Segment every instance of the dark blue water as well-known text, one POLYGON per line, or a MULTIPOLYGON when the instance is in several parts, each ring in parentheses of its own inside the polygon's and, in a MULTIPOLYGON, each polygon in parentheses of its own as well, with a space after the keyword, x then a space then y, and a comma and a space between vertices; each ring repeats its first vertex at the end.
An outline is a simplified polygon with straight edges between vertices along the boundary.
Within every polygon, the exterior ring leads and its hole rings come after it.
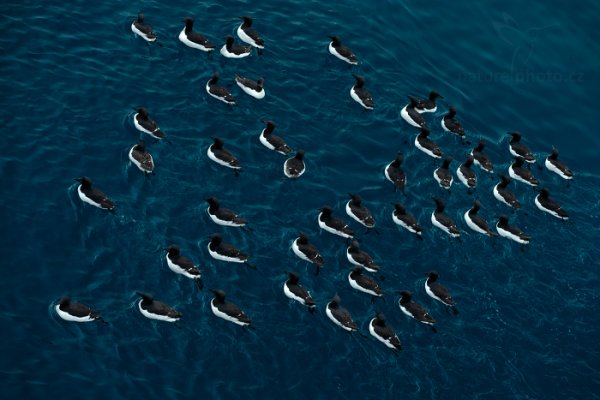
POLYGON ((598 333, 598 217, 600 174, 596 162, 600 141, 596 127, 600 52, 596 1, 582 1, 576 8, 563 2, 357 2, 188 2, 177 0, 168 2, 5 2, 0 5, 0 80, 3 141, 0 160, 3 273, 0 282, 0 378, 2 398, 279 398, 363 398, 596 399, 600 397, 598 333), (518 129, 541 161, 555 145, 577 176, 569 187, 559 177, 533 165, 532 171, 572 216, 566 224, 534 208, 534 191, 522 184, 510 184, 525 207, 509 217, 533 238, 524 251, 515 243, 470 232, 461 217, 475 198, 481 201, 486 219, 508 210, 490 194, 496 180, 477 170, 479 186, 472 195, 456 182, 450 195, 441 191, 431 176, 436 164, 412 145, 416 131, 398 117, 408 94, 425 96, 433 88, 445 96, 436 114, 426 116, 434 138, 446 153, 462 161, 470 149, 442 131, 439 122, 449 104, 454 104, 472 142, 484 137, 497 170, 505 172, 510 163, 505 132, 518 129), (359 193, 378 221, 379 236, 352 223, 364 248, 381 264, 386 300, 375 301, 348 286, 344 240, 318 230, 316 209, 328 203, 341 217, 348 192, 359 193), (267 44, 263 54, 236 61, 186 48, 177 39, 185 15, 196 17, 196 28, 220 45, 244 14, 252 15, 267 44), (250 316, 257 330, 247 331, 212 316, 209 292, 167 269, 161 249, 174 242, 202 268, 207 288, 223 288, 250 316), (336 291, 365 334, 374 311, 383 311, 403 342, 404 352, 395 355, 376 340, 344 332, 325 317, 324 306, 336 291), (146 106, 173 144, 146 139, 157 166, 156 175, 146 178, 126 159, 129 148, 142 136, 132 125, 133 106, 146 106), (277 131, 292 147, 306 149, 307 172, 297 181, 284 180, 281 168, 285 158, 264 148, 257 139, 266 118, 277 121, 277 131), (52 308, 64 293, 101 311, 110 325, 68 323, 57 318, 52 308), (179 327, 142 318, 136 308, 137 289, 149 292, 184 313, 179 327), (213 232, 250 253, 258 271, 211 260, 205 246, 213 232), (251 221, 252 232, 217 227, 206 217, 204 199, 213 195, 251 221), (85 174, 118 203, 116 216, 81 203, 72 179, 85 174), (326 266, 318 277, 288 249, 299 230, 306 231, 325 256, 326 266), (396 290, 409 289, 438 321, 438 334, 406 317, 398 309, 396 290), (424 294, 424 273, 436 268, 459 304, 460 315, 454 316, 424 294), (286 270, 296 270, 319 304, 314 316, 281 293, 286 270), (451 240, 429 223, 433 196, 442 196, 463 234, 462 243, 451 240), (245 167, 240 177, 210 161, 205 152, 215 134, 223 138, 245 167), (402 201, 425 228, 423 242, 396 228, 391 220, 392 202, 402 201), (406 196, 394 192, 381 171, 399 150, 404 153, 408 182, 406 196), (208 97, 203 86, 215 70, 239 100, 233 108, 208 97), (349 97, 353 72, 364 75, 377 107, 367 113, 349 97), (233 83, 233 73, 265 78, 267 95, 261 102, 244 95, 233 83), (327 53, 329 34, 339 34, 362 62, 353 68, 327 53), (130 23, 141 8, 164 45, 148 44, 130 32, 130 23))

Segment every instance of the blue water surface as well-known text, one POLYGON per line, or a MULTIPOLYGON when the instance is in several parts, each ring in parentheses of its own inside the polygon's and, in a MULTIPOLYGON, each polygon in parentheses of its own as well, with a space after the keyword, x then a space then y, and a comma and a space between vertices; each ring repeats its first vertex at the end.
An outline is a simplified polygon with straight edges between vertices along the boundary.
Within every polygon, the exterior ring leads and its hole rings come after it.
POLYGON ((2 278, 0 282, 0 397, 8 399, 92 399, 271 398, 308 399, 355 398, 416 399, 600 399, 598 229, 599 186, 597 117, 600 2, 582 0, 577 6, 564 2, 379 1, 168 1, 50 1, 12 1, 0 3, 0 118, 4 138, 0 156, 2 278), (407 95, 425 96, 433 88, 443 95, 436 113, 426 115, 434 139, 458 166, 481 136, 499 173, 510 166, 507 131, 518 130, 539 159, 530 169, 572 217, 566 223, 538 210, 532 202, 537 192, 520 183, 510 183, 524 208, 513 214, 490 193, 498 178, 476 170, 480 184, 471 195, 457 181, 449 194, 438 187, 431 174, 438 164, 412 145, 417 131, 398 117, 407 95), (344 239, 318 231, 316 209, 328 203, 343 219, 347 192, 359 193, 376 218, 378 235, 350 222, 362 246, 381 265, 380 283, 387 295, 375 301, 348 286, 344 239), (237 61, 187 48, 177 40, 185 16, 195 17, 195 28, 220 45, 238 27, 240 15, 251 15, 266 44, 263 53, 237 61), (461 217, 476 198, 482 202, 481 214, 491 222, 502 212, 533 238, 526 248, 502 238, 488 238, 470 231, 461 217), (263 118, 275 120, 279 134, 295 149, 305 149, 307 172, 298 180, 283 179, 284 157, 263 147, 258 140, 263 118), (209 288, 220 288, 252 318, 255 329, 246 331, 211 315, 209 288), (101 311, 108 323, 75 324, 59 319, 52 308, 64 293, 101 311), (168 270, 162 249, 174 242, 201 267, 207 288, 200 292, 192 281, 168 270), (148 291, 185 314, 178 326, 146 319, 137 311, 137 290, 148 291), (258 270, 212 260, 207 251, 208 236, 215 232, 250 254, 258 270), (206 215, 204 198, 215 196, 250 221, 251 231, 216 226, 206 215), (114 215, 81 203, 73 179, 86 174, 118 204, 114 215), (396 290, 406 289, 438 319, 437 334, 399 312, 396 290), (289 270, 298 271, 319 305, 315 315, 283 296, 282 286, 289 270), (460 313, 454 316, 424 293, 424 273, 435 268, 457 302, 460 313), (368 323, 377 310, 384 313, 404 344, 397 355, 368 335, 368 323), (325 266, 320 275, 290 252, 290 244, 301 229, 324 254, 325 266), (359 324, 362 335, 346 333, 328 320, 323 308, 336 291, 359 324), (460 243, 431 226, 432 196, 442 197, 463 234, 460 243), (213 136, 220 136, 244 166, 240 177, 209 160, 205 153, 213 136), (136 106, 145 106, 173 143, 159 142, 136 130, 131 120, 136 106), (402 202, 425 229, 422 242, 396 227, 390 218, 394 202, 402 202), (147 177, 129 163, 127 152, 142 137, 156 161, 156 175, 147 177), (383 179, 383 168, 400 151, 404 153, 408 182, 405 196, 383 179), (441 129, 440 120, 450 104, 455 105, 471 145, 464 145, 441 129), (369 113, 349 98, 353 72, 364 76, 377 107, 369 113), (540 166, 554 145, 576 176, 570 185, 540 166), (203 86, 215 70, 238 100, 232 108, 208 96, 203 86), (265 80, 267 96, 260 102, 242 93, 232 80, 235 73, 265 80), (328 35, 334 34, 355 51, 361 62, 354 68, 328 54, 328 35), (157 32, 160 44, 146 42, 131 32, 130 24, 140 10, 157 32))

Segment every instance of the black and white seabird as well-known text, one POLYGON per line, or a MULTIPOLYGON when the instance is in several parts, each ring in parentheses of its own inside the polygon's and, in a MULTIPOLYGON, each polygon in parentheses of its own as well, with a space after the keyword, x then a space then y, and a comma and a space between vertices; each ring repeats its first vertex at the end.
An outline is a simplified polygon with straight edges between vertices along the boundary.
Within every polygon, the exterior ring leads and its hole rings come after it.
POLYGON ((283 289, 284 293, 287 297, 300 303, 308 307, 311 312, 313 312, 316 306, 316 303, 310 294, 308 290, 299 284, 299 275, 294 272, 288 272, 288 279, 284 284, 283 289))
POLYGON ((464 219, 468 227, 474 231, 488 236, 494 236, 496 235, 490 228, 486 220, 477 214, 481 207, 480 201, 476 200, 473 205, 464 215, 464 219))
POLYGON ((374 107, 374 102, 372 97, 368 91, 364 87, 364 77, 354 74, 353 75, 356 81, 354 86, 350 90, 350 94, 352 98, 366 109, 371 111, 374 107))
POLYGON ((360 249, 358 242, 355 240, 353 240, 347 249, 346 254, 348 260, 352 264, 363 268, 370 272, 374 273, 379 271, 380 267, 376 265, 370 255, 364 251, 360 249))
POLYGON ((529 148, 521 142, 521 134, 518 132, 508 132, 507 134, 513 136, 509 143, 509 151, 513 157, 522 158, 529 163, 535 163, 535 158, 533 154, 529 148))
POLYGON ((392 214, 392 219, 394 223, 402 227, 412 233, 416 234, 420 239, 422 232, 422 228, 418 225, 417 221, 414 216, 413 216, 407 212, 402 204, 396 203, 394 206, 394 210, 392 214))
POLYGON ((416 108, 415 106, 416 111, 420 113, 433 112, 437 111, 437 106, 436 102, 437 98, 444 98, 439 93, 435 91, 431 91, 429 95, 428 99, 419 99, 416 108))
POLYGON ((251 268, 256 269, 256 267, 252 265, 248 262, 249 255, 236 248, 232 245, 228 243, 224 243, 220 234, 214 234, 211 236, 211 240, 208 245, 208 249, 210 256, 217 260, 228 262, 239 263, 243 263, 247 266, 251 268))
POLYGON ((369 326, 369 330, 370 334, 378 340, 383 343, 389 348, 401 351, 402 348, 400 340, 391 327, 387 326, 385 320, 385 316, 381 313, 377 313, 375 317, 370 321, 369 326))
POLYGON ((233 154, 228 150, 224 148, 224 142, 219 138, 213 138, 214 142, 208 149, 207 154, 210 159, 219 164, 226 167, 234 169, 237 176, 239 168, 241 170, 241 164, 233 154))
POLYGON ((146 133, 155 138, 161 140, 166 138, 166 136, 160 129, 157 124, 154 120, 150 119, 146 108, 142 107, 134 109, 138 112, 133 116, 134 126, 140 131, 146 133))
POLYGON ((166 260, 168 267, 174 272, 196 281, 197 285, 201 290, 203 287, 203 283, 201 277, 201 273, 198 267, 189 258, 185 257, 180 254, 180 248, 176 245, 171 245, 165 249, 167 251, 166 260))
POLYGON ((336 57, 352 65, 358 65, 358 59, 351 50, 347 47, 342 45, 340 38, 337 36, 329 36, 332 41, 329 44, 328 48, 330 53, 336 57))
POLYGON ((209 205, 207 212, 212 221, 219 225, 233 227, 244 227, 248 222, 233 211, 229 209, 220 207, 218 199, 214 197, 210 197, 206 199, 206 200, 209 205))
POLYGON ((534 201, 536 206, 542 211, 546 212, 560 219, 564 220, 568 220, 569 216, 567 212, 562 209, 561 206, 550 198, 548 189, 543 188, 537 196, 536 196, 534 201))
POLYGON ((444 155, 437 144, 428 138, 430 131, 426 126, 422 126, 420 132, 415 139, 415 146, 420 150, 429 156, 435 158, 440 158, 444 155))
POLYGON ((214 315, 225 320, 241 326, 247 326, 251 324, 251 319, 235 304, 225 300, 226 295, 224 291, 211 289, 215 296, 211 301, 211 309, 214 315))
POLYGON ((298 178, 303 175, 306 169, 304 161, 304 150, 298 150, 295 155, 295 156, 288 159, 284 162, 283 169, 285 176, 289 178, 298 178))
POLYGON ((282 138, 272 133, 276 126, 274 122, 270 120, 263 120, 262 122, 266 124, 266 126, 262 131, 259 137, 260 141, 263 145, 269 149, 277 152, 284 155, 289 154, 292 150, 285 142, 282 138))
POLYGON ((557 174, 562 178, 568 180, 573 179, 573 172, 561 161, 557 159, 559 154, 557 149, 553 147, 551 154, 546 158, 545 163, 546 168, 551 171, 557 174))
POLYGON ((449 169, 449 164, 453 161, 452 157, 447 157, 443 162, 441 166, 435 170, 433 175, 435 180, 436 180, 441 188, 449 190, 453 182, 453 176, 449 169))
POLYGON ((508 184, 510 183, 510 179, 506 176, 502 174, 501 180, 493 189, 493 194, 496 199, 505 204, 516 209, 522 208, 516 197, 512 192, 507 189, 508 184))
POLYGON ((301 231, 299 237, 294 240, 292 244, 292 249, 294 253, 300 258, 304 260, 314 264, 319 268, 324 265, 324 261, 318 249, 313 244, 309 243, 308 236, 301 231))
POLYGON ((348 215, 362 225, 369 229, 374 228, 376 223, 371 213, 368 208, 362 205, 362 200, 359 195, 349 193, 350 199, 346 204, 345 210, 348 215))
POLYGON ((440 199, 434 199, 436 205, 436 209, 432 212, 431 216, 431 220, 432 224, 448 234, 449 235, 456 238, 460 237, 460 232, 452 219, 448 215, 444 213, 445 206, 444 202, 440 199))
POLYGON ((406 106, 402 108, 400 114, 403 119, 408 123, 413 126, 419 128, 428 126, 427 125, 424 118, 421 114, 417 109, 419 105, 419 100, 413 96, 408 96, 410 102, 406 106))
POLYGON ((518 181, 520 181, 534 187, 538 186, 538 180, 534 177, 532 172, 528 168, 524 167, 524 162, 525 160, 521 157, 517 157, 514 162, 508 169, 510 177, 518 181))
POLYGON ((485 146, 484 140, 480 139, 478 145, 469 153, 473 156, 474 160, 474 164, 478 166, 485 171, 489 173, 493 173, 493 165, 491 160, 487 154, 483 151, 485 146))
POLYGON ((92 186, 92 182, 89 177, 83 176, 75 179, 75 181, 81 182, 77 189, 80 199, 84 202, 99 208, 111 211, 114 210, 115 206, 112 200, 107 197, 103 192, 97 189, 92 186))
POLYGON ((320 228, 326 231, 331 233, 342 237, 347 239, 354 237, 354 233, 348 225, 342 220, 332 215, 332 210, 329 206, 325 206, 319 209, 318 222, 320 228))
POLYGON ((251 79, 236 74, 235 77, 236 84, 247 94, 257 99, 261 99, 265 97, 264 83, 264 78, 259 78, 255 81, 251 79))
POLYGON ((467 188, 471 189, 476 187, 477 183, 477 178, 475 173, 471 168, 474 162, 474 157, 470 154, 467 159, 457 168, 457 175, 459 179, 467 188))
POLYGON ((530 241, 530 237, 527 236, 522 230, 515 226, 509 225, 507 216, 502 215, 498 217, 498 221, 496 225, 496 228, 499 235, 517 242, 521 244, 528 244, 530 241))
POLYGON ((143 298, 138 303, 138 308, 142 315, 150 319, 161 320, 159 321, 175 322, 179 320, 183 315, 173 308, 162 302, 153 299, 152 295, 140 292, 136 293, 143 298))
POLYGON ((256 31, 251 28, 253 21, 251 17, 247 16, 238 17, 243 20, 242 24, 238 27, 237 32, 238 37, 244 42, 249 44, 259 49, 264 49, 264 41, 256 31))
POLYGON ((346 309, 341 307, 340 304, 341 301, 337 293, 332 299, 326 306, 326 314, 330 320, 343 329, 350 332, 358 330, 358 326, 353 320, 350 314, 346 309))
POLYGON ((413 301, 412 300, 412 292, 404 290, 399 292, 401 296, 398 303, 400 308, 403 313, 416 320, 420 322, 428 325, 433 326, 436 322, 424 308, 419 304, 413 301))
POLYGON ((456 110, 454 106, 450 106, 447 114, 443 118, 441 122, 441 126, 445 131, 453 133, 463 139, 465 138, 464 128, 460 122, 454 118, 456 114, 456 110))
POLYGON ((227 104, 231 105, 235 104, 235 99, 230 93, 228 89, 223 86, 218 85, 218 83, 220 76, 218 72, 215 72, 211 78, 206 85, 206 90, 209 95, 227 104))
POLYGON ((134 33, 138 35, 148 42, 156 41, 157 37, 150 25, 145 23, 144 18, 144 14, 139 12, 137 19, 133 21, 131 25, 131 29, 134 33))
POLYGON ((55 310, 59 317, 66 321, 79 322, 89 322, 97 320, 101 320, 101 315, 98 311, 94 310, 83 304, 71 301, 70 296, 62 296, 55 308, 55 310))
POLYGON ((228 58, 241 58, 249 56, 252 48, 249 46, 245 46, 234 43, 234 37, 230 35, 226 35, 226 43, 222 46, 220 50, 220 54, 228 58))
POLYGON ((150 153, 146 149, 145 141, 141 140, 131 148, 129 152, 128 156, 131 162, 140 170, 145 173, 152 173, 154 169, 154 164, 153 159, 150 153))
POLYGON ((190 17, 188 17, 183 20, 186 24, 182 31, 180 33, 178 37, 180 41, 189 47, 201 50, 202 51, 209 52, 214 50, 216 46, 213 44, 205 37, 199 33, 193 31, 194 20, 190 17))
POLYGON ((432 298, 440 302, 445 305, 451 307, 455 307, 456 303, 446 287, 439 283, 438 278, 438 273, 435 271, 431 271, 426 274, 428 277, 424 285, 426 293, 432 298))
POLYGON ((385 167, 384 172, 386 179, 394 184, 394 190, 399 189, 404 193, 406 182, 406 173, 402 170, 401 165, 403 162, 403 154, 400 152, 398 152, 395 159, 389 164, 385 167))
POLYGON ((371 295, 372 296, 379 297, 383 296, 384 293, 375 280, 363 274, 363 267, 356 266, 351 271, 348 276, 348 280, 352 288, 357 290, 371 295))

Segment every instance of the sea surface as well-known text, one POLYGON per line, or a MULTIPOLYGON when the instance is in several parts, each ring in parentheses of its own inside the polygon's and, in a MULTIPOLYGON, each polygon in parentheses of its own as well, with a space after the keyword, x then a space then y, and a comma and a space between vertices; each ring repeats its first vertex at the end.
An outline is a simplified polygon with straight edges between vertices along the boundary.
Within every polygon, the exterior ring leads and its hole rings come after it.
POLYGON ((373 399, 600 399, 600 312, 598 235, 600 191, 598 112, 600 44, 599 2, 441 1, 131 1, 22 1, 0 3, 0 120, 2 127, 0 158, 2 275, 0 281, 0 399, 373 399), (491 176, 476 168, 478 186, 471 194, 456 179, 450 193, 439 188, 431 175, 439 163, 413 147, 417 131, 398 116, 409 94, 424 97, 432 90, 442 93, 437 113, 425 115, 434 139, 457 168, 481 137, 498 173, 491 176), (515 213, 492 197, 492 188, 511 163, 506 132, 518 130, 539 161, 530 170, 572 217, 564 222, 538 210, 533 203, 536 191, 522 183, 510 183, 524 207, 515 213), (331 205, 335 215, 348 220, 362 246, 382 268, 376 276, 387 295, 375 301, 349 287, 345 240, 317 228, 318 207, 331 205), (195 17, 195 28, 221 47, 227 34, 235 34, 240 15, 250 15, 266 44, 263 52, 238 61, 188 48, 177 40, 185 16, 195 17), (492 224, 502 212, 533 238, 528 246, 471 232, 461 217, 477 198, 482 204, 481 214, 492 224), (272 119, 292 149, 305 149, 306 173, 298 180, 284 179, 282 168, 285 157, 263 147, 258 140, 265 119, 272 119), (254 329, 244 329, 215 317, 210 310, 211 289, 221 289, 252 318, 254 329), (185 314, 177 325, 145 319, 137 309, 137 291, 147 291, 185 314), (213 260, 207 252, 208 236, 216 232, 249 254, 257 270, 213 260), (59 298, 65 294, 102 312, 107 324, 65 322, 53 310, 59 298), (175 243, 202 268, 205 290, 166 267, 164 247, 175 243), (207 218, 205 199, 212 195, 250 221, 251 230, 222 228, 207 218), (85 175, 118 204, 114 215, 80 202, 74 178, 85 175), (319 305, 314 314, 283 296, 282 286, 289 270, 297 271, 319 305), (396 290, 409 290, 437 321, 437 333, 400 313, 396 290), (377 311, 383 312, 403 343, 403 351, 396 354, 368 334, 368 323, 377 311), (457 302, 458 316, 427 296, 423 288, 426 272, 435 268, 457 302), (244 165, 240 177, 209 160, 206 154, 212 136, 219 136, 244 165), (349 192, 359 194, 377 219, 377 231, 367 232, 343 212, 349 192), (305 232, 326 258, 322 272, 293 255, 289 247, 300 230, 305 232), (359 325, 361 331, 349 335, 325 316, 324 307, 336 292, 359 325), (433 197, 442 197, 463 235, 458 242, 432 226, 433 197), (172 142, 160 142, 134 129, 132 107, 145 106, 172 142), (143 137, 156 162, 156 175, 145 176, 128 162, 128 150, 143 137), (395 202, 402 202, 424 228, 422 241, 395 226, 390 217, 395 202), (395 192, 382 171, 401 150, 408 179, 406 193, 395 192), (232 108, 206 95, 205 83, 216 70, 238 101, 232 108), (442 130, 439 122, 450 104, 455 106, 467 133, 468 145, 442 130), (554 145, 576 176, 569 184, 543 167, 543 161, 554 145), (355 52, 361 64, 352 67, 328 53, 328 35, 336 34, 355 52), (363 76, 377 106, 367 112, 349 96, 355 73, 363 76), (266 97, 259 101, 244 94, 234 83, 234 74, 265 79, 266 97), (132 33, 130 24, 141 10, 160 38, 150 45, 132 33))

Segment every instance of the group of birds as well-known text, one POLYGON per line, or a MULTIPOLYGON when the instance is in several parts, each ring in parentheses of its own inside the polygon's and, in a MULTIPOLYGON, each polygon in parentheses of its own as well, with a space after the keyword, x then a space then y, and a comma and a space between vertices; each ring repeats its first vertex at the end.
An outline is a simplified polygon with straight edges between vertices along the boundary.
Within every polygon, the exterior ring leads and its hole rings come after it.
MULTIPOLYGON (((237 59, 249 56, 252 52, 252 48, 256 48, 260 52, 264 47, 264 41, 256 31, 252 27, 253 21, 251 17, 247 16, 241 16, 242 22, 236 30, 238 37, 249 46, 242 45, 235 42, 235 38, 231 35, 225 36, 225 42, 220 49, 220 54, 225 57, 237 59)), ((186 17, 183 21, 185 25, 178 37, 181 42, 187 46, 196 49, 206 52, 214 51, 216 47, 209 39, 200 33, 193 30, 194 24, 194 19, 190 17, 186 17)), ((236 83, 245 93, 258 99, 262 99, 265 95, 264 86, 264 80, 261 78, 253 80, 236 74, 235 79, 236 83)), ((208 94, 228 104, 235 104, 235 100, 226 88, 218 85, 219 76, 216 72, 206 86, 206 90, 208 94)), ((157 41, 157 36, 150 25, 145 23, 144 15, 140 13, 137 18, 131 25, 131 30, 136 34, 149 42, 157 41)))
MULTIPOLYGON (((253 19, 248 16, 241 16, 243 21, 236 30, 238 37, 251 46, 243 46, 235 43, 234 37, 230 35, 226 36, 226 43, 220 48, 220 54, 228 58, 242 58, 250 55, 253 47, 259 50, 264 49, 264 41, 256 31, 252 29, 253 19)), ((214 51, 216 47, 205 36, 193 30, 194 19, 190 17, 184 18, 185 26, 179 34, 179 40, 187 46, 206 52, 214 51)), ((214 137, 214 142, 209 148, 207 153, 210 159, 223 166, 234 169, 237 176, 242 167, 238 159, 225 147, 222 139, 214 137)), ((275 123, 269 120, 264 122, 266 126, 260 135, 260 142, 268 148, 284 155, 291 153, 291 149, 282 138, 272 133, 275 128, 275 123)), ((208 95, 229 105, 235 105, 235 98, 226 87, 219 84, 220 76, 219 72, 214 72, 206 84, 205 89, 208 95)), ((138 108, 134 120, 135 126, 158 140, 166 137, 158 127, 155 121, 150 119, 145 108, 138 108)), ((257 99, 265 98, 264 81, 263 77, 255 80, 236 74, 235 79, 236 84, 247 94, 257 99)), ((299 178, 305 171, 304 150, 298 150, 293 157, 289 158, 284 162, 283 171, 287 178, 299 178)), ((145 151, 144 143, 138 143, 130 153, 130 160, 144 172, 152 172, 154 167, 151 155, 145 151), (140 162, 140 159, 147 162, 140 162)), ((144 16, 141 12, 131 26, 132 31, 149 42, 155 41, 157 37, 151 26, 145 23, 144 16)))
MULTIPOLYGON (((508 168, 510 178, 505 175, 500 175, 500 182, 493 187, 492 192, 496 199, 512 208, 517 209, 522 208, 516 196, 507 188, 511 178, 535 188, 540 184, 531 171, 528 165, 537 162, 533 153, 521 140, 521 133, 516 132, 507 132, 511 137, 508 150, 515 160, 508 168)), ((428 137, 430 132, 422 113, 437 111, 436 99, 442 96, 433 90, 427 99, 419 99, 413 96, 409 96, 410 101, 400 112, 401 117, 409 124, 421 130, 414 140, 415 147, 434 159, 442 159, 443 153, 437 144, 428 137)), ((468 188, 469 192, 477 187, 477 176, 472 166, 478 166, 487 173, 494 174, 494 168, 491 159, 484 151, 485 143, 480 139, 477 145, 471 150, 466 159, 456 170, 456 175, 461 183, 468 188)), ((436 208, 431 217, 431 223, 453 237, 460 237, 460 232, 452 219, 444 213, 445 205, 442 200, 435 198, 436 208)), ((550 198, 550 194, 548 188, 542 188, 533 201, 537 208, 563 220, 568 220, 568 214, 557 202, 550 198)), ((474 231, 489 236, 495 235, 484 218, 477 214, 482 204, 476 200, 463 217, 468 227, 474 231)), ((523 244, 528 244, 531 238, 517 227, 509 224, 507 215, 499 215, 496 230, 499 235, 523 244)), ((555 173, 565 180, 572 180, 573 173, 558 157, 558 151, 554 147, 543 163, 548 170, 555 173)), ((450 105, 448 112, 441 121, 442 129, 457 136, 464 142, 466 135, 462 124, 456 118, 456 108, 450 105)), ((442 165, 433 171, 433 176, 441 188, 449 190, 453 182, 453 175, 449 167, 454 158, 448 157, 442 161, 442 165)), ((400 166, 402 162, 402 155, 398 154, 397 158, 386 167, 386 178, 403 190, 406 183, 406 177, 400 166)))
MULTIPOLYGON (((188 46, 202 51, 209 52, 215 50, 216 46, 206 37, 200 33, 193 30, 194 19, 190 17, 185 17, 183 21, 185 25, 178 37, 181 42, 188 46)), ((242 41, 258 49, 264 49, 264 41, 252 27, 253 19, 248 16, 241 16, 242 23, 237 29, 237 34, 242 41)), ((131 23, 131 30, 140 37, 149 42, 153 42, 157 40, 157 36, 151 25, 145 23, 144 13, 139 13, 136 20, 131 23)), ((251 51, 251 47, 235 44, 233 36, 227 34, 226 42, 219 51, 224 56, 232 58, 238 58, 247 56, 251 51)))
MULTIPOLYGON (((481 139, 456 171, 456 175, 462 184, 468 188, 469 192, 477 186, 477 177, 471 166, 477 165, 487 173, 494 173, 493 165, 490 159, 484 152, 484 143, 481 139)), ((508 169, 509 176, 515 180, 536 187, 539 183, 529 168, 523 166, 526 159, 531 163, 535 162, 531 151, 520 142, 521 135, 517 132, 511 132, 512 138, 509 148, 511 153, 519 151, 518 155, 508 169)), ((443 200, 435 197, 436 208, 431 216, 432 225, 442 230, 453 237, 460 237, 460 232, 453 220, 444 213, 445 207, 443 200)), ((550 194, 548 188, 542 188, 534 200, 536 207, 543 211, 563 220, 567 220, 570 216, 559 204, 550 198, 550 194)), ((486 221, 478 213, 481 208, 481 204, 477 199, 463 217, 468 227, 474 231, 489 236, 495 235, 486 221)), ((500 175, 500 181, 491 190, 496 199, 514 209, 520 209, 521 205, 516 196, 508 187, 511 180, 505 175, 500 175)), ((496 226, 497 234, 523 244, 529 243, 530 238, 518 228, 509 224, 507 215, 499 215, 496 226)), ((387 165, 385 169, 385 177, 398 189, 404 191, 406 184, 406 175, 400 166, 403 162, 403 155, 399 152, 394 161, 387 165)), ((415 218, 407 212, 402 204, 396 204, 393 216, 394 222, 413 233, 421 235, 422 229, 418 224, 415 218)), ((558 158, 558 151, 554 148, 545 161, 546 168, 567 180, 573 179, 573 173, 558 158)), ((449 167, 453 159, 449 157, 443 160, 441 166, 434 170, 433 176, 441 188, 450 190, 454 179, 449 167)), ((415 140, 415 146, 433 158, 441 158, 442 154, 437 145, 426 137, 429 133, 423 134, 425 128, 421 128, 421 132, 415 140)))
MULTIPOLYGON (((331 206, 322 206, 317 217, 318 226, 325 231, 347 240, 346 257, 353 267, 347 278, 352 288, 376 298, 385 295, 376 280, 363 272, 378 273, 380 268, 368 253, 361 249, 349 224, 335 215, 331 206)), ((402 120, 421 130, 414 140, 415 147, 431 157, 438 159, 444 157, 442 151, 429 137, 430 132, 423 114, 437 112, 437 99, 443 96, 433 90, 425 100, 409 95, 409 103, 400 110, 402 120)), ((515 159, 508 172, 511 178, 535 187, 539 184, 527 166, 535 162, 535 158, 527 146, 522 143, 520 133, 512 131, 509 152, 515 159)), ((241 58, 250 54, 252 47, 264 50, 264 41, 252 28, 252 19, 244 15, 242 24, 237 28, 238 37, 250 46, 237 45, 232 36, 228 36, 220 52, 224 57, 241 58)), ((493 163, 484 151, 485 143, 481 140, 455 172, 458 178, 470 191, 477 186, 477 177, 471 166, 478 166, 487 173, 494 173, 493 163)), ((172 271, 195 281, 200 290, 204 287, 200 269, 191 259, 181 254, 179 246, 173 244, 165 248, 167 265, 172 271)), ((210 289, 214 295, 210 303, 213 315, 242 326, 251 325, 251 319, 235 304, 227 300, 225 292, 218 289, 210 289)), ((249 255, 223 240, 220 234, 213 234, 207 246, 208 254, 216 260, 243 264, 252 269, 257 267, 249 262, 249 255)), ((146 293, 138 292, 140 299, 137 304, 141 314, 148 318, 171 322, 177 322, 183 314, 146 293)), ((99 312, 63 296, 55 307, 57 313, 63 320, 82 322, 102 320, 99 312)), ((231 228, 245 228, 248 222, 236 212, 221 206, 217 197, 207 197, 207 214, 214 223, 231 228)), ((114 202, 100 190, 93 186, 90 178, 83 176, 75 179, 80 183, 76 191, 83 202, 111 212, 116 208, 114 202)), ((300 275, 290 270, 282 289, 286 297, 303 304, 313 313, 317 304, 308 290, 300 284, 300 275)), ((299 258, 315 265, 317 275, 324 264, 324 258, 305 233, 301 232, 291 245, 292 252, 299 258)), ((388 347, 397 350, 401 349, 400 339, 386 322, 385 316, 378 312, 369 323, 369 333, 388 347)), ((222 139, 215 136, 207 151, 209 159, 220 165, 233 169, 237 176, 242 164, 225 146, 222 139)), ((345 205, 347 215, 370 231, 377 225, 373 215, 357 194, 349 194, 350 198, 345 205)), ((325 307, 325 313, 334 323, 347 331, 357 331, 358 326, 348 311, 342 307, 340 298, 336 293, 325 307)), ((423 306, 413 301, 411 291, 401 290, 398 306, 404 314, 432 327, 436 322, 423 306)), ((454 301, 447 288, 439 283, 437 271, 429 271, 424 286, 426 294, 457 312, 454 301)), ((193 30, 193 18, 185 18, 185 26, 179 35, 179 40, 187 46, 207 52, 217 48, 207 38, 193 30)), ((445 212, 445 204, 440 198, 434 198, 436 207, 431 216, 431 224, 453 237, 460 237, 460 231, 454 221, 445 212)), ((264 119, 265 126, 258 138, 266 148, 284 155, 291 154, 292 150, 281 137, 274 135, 275 122, 264 119)), ((144 108, 139 106, 132 118, 135 128, 157 140, 165 140, 166 136, 144 108)), ((154 173, 154 160, 147 150, 145 141, 141 140, 127 153, 131 162, 144 173, 154 173)), ((408 213, 402 203, 395 203, 391 218, 395 224, 421 238, 422 229, 415 217, 408 213)), ((482 204, 477 199, 463 217, 467 226, 475 232, 490 236, 495 235, 484 218, 478 214, 482 204)), ((395 159, 385 166, 383 176, 404 193, 406 185, 406 173, 402 170, 403 154, 398 152, 395 159)), ((509 224, 508 217, 500 215, 495 229, 499 235, 523 244, 529 243, 530 238, 518 228, 509 224)), ((536 207, 561 219, 568 219, 568 214, 550 198, 548 189, 542 189, 535 199, 536 207)), ((350 92, 350 97, 370 111, 374 108, 373 98, 364 87, 365 80, 362 76, 354 75, 356 81, 350 92)), ((328 48, 332 55, 352 65, 359 64, 358 57, 336 36, 332 36, 328 48)), ((508 190, 509 178, 502 174, 501 180, 492 190, 495 198, 514 209, 521 207, 515 195, 508 190)), ((304 151, 299 150, 284 162, 283 171, 287 178, 298 178, 305 172, 304 151)), ((440 122, 442 129, 459 137, 464 145, 466 136, 463 126, 456 118, 456 109, 451 106, 440 122)), ((220 75, 215 72, 205 87, 209 95, 228 104, 234 104, 235 100, 226 88, 218 85, 220 75)), ((453 182, 453 176, 449 169, 453 158, 447 156, 432 174, 441 188, 449 190, 453 182)), ((255 81, 236 75, 235 80, 242 90, 258 99, 264 98, 264 79, 255 81)), ((558 158, 558 151, 554 149, 544 162, 547 169, 566 179, 573 179, 573 174, 558 158)), ((157 37, 150 25, 146 24, 142 13, 130 26, 133 32, 149 42, 156 41, 157 37)))

